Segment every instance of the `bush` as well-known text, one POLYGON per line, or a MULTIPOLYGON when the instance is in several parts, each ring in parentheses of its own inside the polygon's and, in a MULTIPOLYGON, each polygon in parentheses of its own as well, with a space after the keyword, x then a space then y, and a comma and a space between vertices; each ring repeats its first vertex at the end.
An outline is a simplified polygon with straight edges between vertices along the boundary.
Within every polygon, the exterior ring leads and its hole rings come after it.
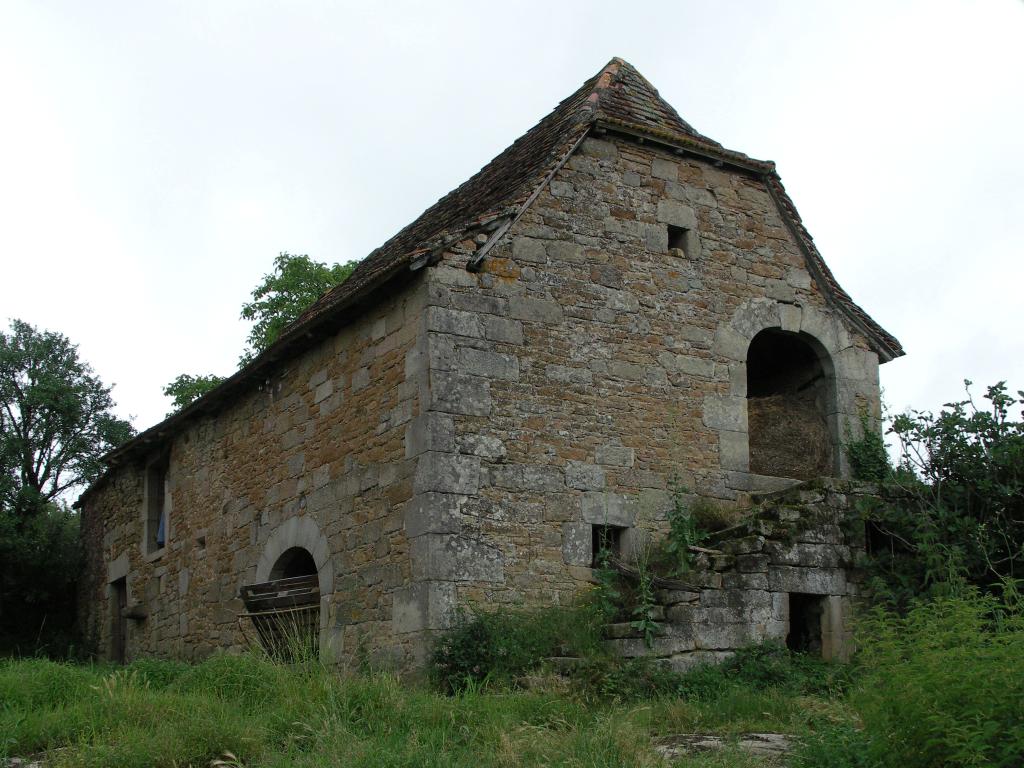
POLYGON ((679 695, 688 698, 707 699, 714 698, 723 687, 734 685, 750 690, 761 691, 775 689, 794 694, 834 694, 843 692, 850 686, 855 669, 848 665, 831 663, 810 655, 795 653, 779 643, 767 642, 738 649, 734 655, 717 665, 702 665, 682 675, 676 690, 679 695))
POLYGON ((915 605, 904 618, 878 608, 863 621, 858 634, 865 677, 849 697, 868 733, 869 755, 881 765, 897 768, 925 768, 929 766, 1019 766, 1024 764, 1024 615, 1014 585, 1008 585, 1004 601, 969 589, 962 594, 915 605))
POLYGON ((431 675, 441 690, 450 693, 461 690, 474 683, 515 683, 516 679, 541 668, 549 657, 577 655, 588 656, 600 652, 603 615, 595 605, 588 603, 572 608, 553 607, 530 610, 501 609, 491 612, 464 613, 454 628, 441 635, 430 659, 431 675))
MULTIPOLYGON (((979 408, 971 397, 968 382, 967 399, 947 404, 938 415, 913 411, 894 418, 890 431, 900 440, 900 461, 896 470, 884 470, 891 492, 887 501, 862 509, 869 524, 869 582, 875 599, 904 611, 918 595, 940 595, 948 593, 951 583, 964 582, 988 589, 1007 578, 1019 578, 1024 567, 1024 423, 1013 418, 1010 410, 1020 402, 1007 395, 1004 382, 986 389, 987 407, 979 408)), ((854 468, 863 477, 884 471, 864 457, 879 449, 875 433, 867 432, 859 444, 849 446, 851 461, 860 456, 854 468)))
MULTIPOLYGON (((850 465, 852 475, 855 479, 874 482, 884 482, 892 476, 892 468, 882 434, 866 413, 862 413, 859 420, 861 429, 860 437, 850 439, 844 446, 850 465)), ((849 431, 849 423, 846 430, 849 431)))
POLYGON ((25 520, 19 520, 10 510, 0 509, 0 654, 29 656, 43 655, 55 658, 65 658, 75 653, 76 594, 81 562, 78 516, 60 505, 46 505, 39 513, 25 520))
POLYGON ((649 657, 626 659, 608 655, 585 658, 571 671, 572 681, 577 691, 585 696, 593 696, 621 701, 629 701, 678 695, 680 675, 649 657))
POLYGON ((877 757, 872 756, 873 749, 870 735, 858 729, 851 723, 832 723, 814 733, 799 746, 792 757, 791 764, 796 768, 821 768, 826 765, 830 768, 882 768, 883 764, 877 757))

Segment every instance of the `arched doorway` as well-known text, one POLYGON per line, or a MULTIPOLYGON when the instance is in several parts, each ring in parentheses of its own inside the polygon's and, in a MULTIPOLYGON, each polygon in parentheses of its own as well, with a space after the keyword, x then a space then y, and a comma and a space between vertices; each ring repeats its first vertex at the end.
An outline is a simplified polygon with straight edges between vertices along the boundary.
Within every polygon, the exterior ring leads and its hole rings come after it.
POLYGON ((243 587, 242 596, 246 606, 246 616, 251 619, 261 646, 271 656, 288 661, 317 658, 320 626, 320 581, 316 562, 311 552, 300 546, 293 546, 281 553, 273 563, 266 581, 243 587))
POLYGON ((750 473, 804 480, 836 474, 835 436, 829 422, 835 390, 832 365, 826 352, 809 335, 770 328, 756 334, 750 344, 747 356, 747 397, 750 473))

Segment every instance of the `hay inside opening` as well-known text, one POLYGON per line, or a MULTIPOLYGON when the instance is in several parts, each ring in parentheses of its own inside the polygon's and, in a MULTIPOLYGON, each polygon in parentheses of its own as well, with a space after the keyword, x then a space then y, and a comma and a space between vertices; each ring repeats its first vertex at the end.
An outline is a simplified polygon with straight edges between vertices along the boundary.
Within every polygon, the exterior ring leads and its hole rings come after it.
POLYGON ((751 343, 747 363, 747 380, 750 471, 757 474, 806 480, 834 474, 834 440, 827 419, 831 382, 816 351, 797 334, 772 329, 760 332, 751 343))

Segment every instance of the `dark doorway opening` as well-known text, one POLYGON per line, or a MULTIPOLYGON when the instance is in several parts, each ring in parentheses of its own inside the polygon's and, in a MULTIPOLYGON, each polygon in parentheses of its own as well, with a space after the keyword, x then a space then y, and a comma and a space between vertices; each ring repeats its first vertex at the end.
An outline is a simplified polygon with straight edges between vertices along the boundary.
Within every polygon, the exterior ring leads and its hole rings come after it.
POLYGON ((823 644, 822 622, 825 608, 825 598, 821 596, 797 593, 789 593, 789 632, 786 639, 786 645, 791 651, 822 656, 823 644))
POLYGON ((247 610, 243 616, 251 620, 261 646, 271 657, 290 662, 317 658, 318 653, 320 618, 320 595, 318 571, 311 553, 302 547, 293 547, 282 553, 271 569, 269 581, 243 587, 240 593, 247 610))
POLYGON ((799 334, 772 329, 763 331, 754 337, 749 348, 747 363, 747 395, 750 472, 757 474, 806 480, 834 474, 834 439, 828 423, 829 406, 832 396, 832 382, 818 355, 807 339, 799 334))
POLYGON ((127 587, 126 578, 122 577, 110 583, 111 597, 111 659, 119 664, 125 664, 127 653, 127 587))

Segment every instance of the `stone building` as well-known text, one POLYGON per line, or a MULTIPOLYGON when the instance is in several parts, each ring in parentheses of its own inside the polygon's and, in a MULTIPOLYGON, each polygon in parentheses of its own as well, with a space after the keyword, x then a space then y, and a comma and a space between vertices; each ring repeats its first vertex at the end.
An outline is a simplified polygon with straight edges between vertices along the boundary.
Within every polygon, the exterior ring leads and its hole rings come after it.
MULTIPOLYGON (((616 58, 511 146, 365 259, 349 279, 323 296, 268 349, 211 393, 109 454, 107 473, 79 499, 88 557, 82 581, 82 625, 104 654, 118 658, 154 655, 192 658, 244 644, 266 606, 290 605, 319 627, 320 645, 338 659, 367 658, 407 668, 421 662, 431 631, 446 626, 456 605, 566 603, 589 585, 595 542, 610 543, 626 552, 664 527, 674 476, 697 494, 733 503, 813 477, 848 475, 840 440, 879 410, 878 365, 903 354, 899 342, 875 323, 838 285, 802 224, 771 163, 752 159, 696 132, 630 64, 616 58)), ((851 591, 836 561, 830 579, 807 578, 808 585, 741 579, 735 584, 774 608, 772 629, 755 621, 744 637, 785 635, 790 593, 839 599, 851 591)))

